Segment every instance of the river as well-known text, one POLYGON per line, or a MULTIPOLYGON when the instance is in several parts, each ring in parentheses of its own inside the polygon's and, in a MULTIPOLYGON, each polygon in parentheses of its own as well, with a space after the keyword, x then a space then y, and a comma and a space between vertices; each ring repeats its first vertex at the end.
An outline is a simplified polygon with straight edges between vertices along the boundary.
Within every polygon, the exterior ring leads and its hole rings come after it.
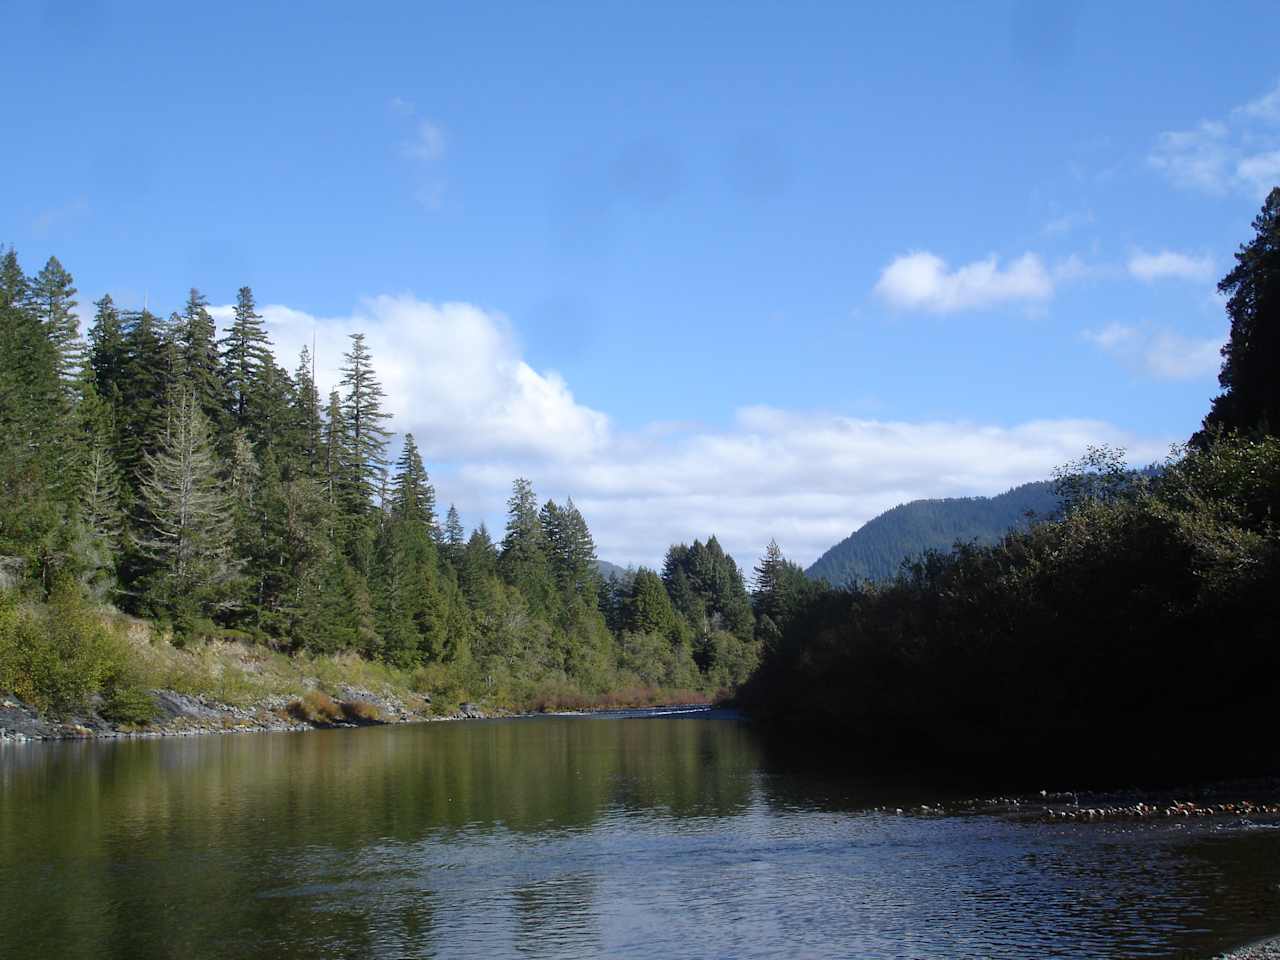
POLYGON ((131 741, 0 745, 0 955, 27 958, 627 957, 1080 958, 1205 957, 1280 929, 1280 829, 1241 821, 1052 824, 1005 810, 920 815, 894 812, 945 799, 945 792, 917 784, 852 778, 794 761, 793 748, 765 742, 731 713, 705 712, 672 717, 648 713, 427 724, 313 732, 131 741))

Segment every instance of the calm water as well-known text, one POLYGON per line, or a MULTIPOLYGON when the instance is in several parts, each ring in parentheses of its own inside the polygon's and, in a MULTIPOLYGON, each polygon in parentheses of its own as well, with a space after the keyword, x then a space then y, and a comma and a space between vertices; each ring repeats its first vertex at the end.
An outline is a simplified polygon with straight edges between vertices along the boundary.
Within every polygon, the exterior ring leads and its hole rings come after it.
POLYGON ((929 802, 925 789, 797 773, 733 718, 707 714, 696 717, 557 718, 99 744, 16 745, 0 748, 0 955, 26 958, 99 957, 788 957, 1202 957, 1280 929, 1280 830, 1236 824, 1050 825, 986 814, 910 818, 871 811, 877 805, 929 802))

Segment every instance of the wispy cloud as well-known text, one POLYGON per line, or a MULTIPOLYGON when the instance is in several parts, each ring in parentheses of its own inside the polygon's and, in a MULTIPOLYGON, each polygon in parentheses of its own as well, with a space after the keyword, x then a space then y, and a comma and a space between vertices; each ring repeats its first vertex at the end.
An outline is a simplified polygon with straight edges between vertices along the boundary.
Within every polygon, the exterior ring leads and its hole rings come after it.
POLYGON ((1098 330, 1085 331, 1084 338, 1104 351, 1154 379, 1167 380, 1184 380, 1207 379, 1216 375, 1220 367, 1222 339, 1188 337, 1168 329, 1141 328, 1137 326, 1114 323, 1098 330))
POLYGON ((1148 282, 1169 278, 1197 281, 1203 281, 1211 278, 1214 273, 1214 261, 1210 255, 1195 255, 1167 250, 1157 252, 1136 251, 1130 258, 1127 265, 1130 274, 1139 279, 1148 282))
POLYGON ((1043 233, 1050 236, 1064 235, 1085 226, 1092 225, 1096 221, 1093 212, 1089 211, 1066 213, 1051 219, 1044 224, 1042 228, 1043 233))
POLYGON ((415 136, 406 146, 406 154, 411 157, 422 161, 431 162, 438 160, 445 154, 445 141, 443 133, 439 127, 427 120, 418 120, 416 126, 415 136))
POLYGON ((61 228, 88 215, 90 208, 87 198, 81 196, 70 200, 58 206, 41 211, 33 220, 31 225, 32 231, 36 236, 45 237, 51 232, 61 228))
POLYGON ((945 313, 979 309, 1013 302, 1042 303, 1051 298, 1054 290, 1054 279, 1038 255, 1029 252, 1002 267, 995 255, 951 269, 944 259, 930 252, 920 251, 897 257, 884 269, 873 291, 882 299, 897 309, 945 313))
POLYGON ((1219 195, 1239 191, 1261 196, 1280 183, 1280 83, 1269 92, 1233 109, 1222 119, 1204 120, 1190 129, 1161 132, 1148 158, 1150 165, 1163 173, 1175 184, 1219 195))
POLYGON ((446 154, 447 140, 444 130, 436 123, 418 115, 417 107, 412 101, 396 96, 388 102, 389 109, 398 116, 411 119, 413 124, 411 137, 402 144, 402 154, 414 165, 417 182, 412 194, 414 200, 422 209, 433 210, 439 207, 445 192, 445 181, 440 173, 440 165, 446 154))

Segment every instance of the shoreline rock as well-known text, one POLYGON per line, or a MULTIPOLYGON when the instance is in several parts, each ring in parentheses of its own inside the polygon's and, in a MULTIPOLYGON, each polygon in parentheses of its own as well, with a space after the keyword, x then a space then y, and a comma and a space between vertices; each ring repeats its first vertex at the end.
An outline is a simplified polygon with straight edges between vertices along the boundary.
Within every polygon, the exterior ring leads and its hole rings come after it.
MULTIPOLYGON (((204 735, 302 731, 476 718, 487 716, 475 704, 466 704, 467 709, 443 716, 415 711, 398 699, 365 689, 344 685, 338 688, 336 703, 343 708, 343 717, 330 722, 311 722, 293 714, 294 698, 278 696, 266 698, 244 707, 224 703, 207 696, 187 694, 165 688, 149 691, 156 707, 156 718, 146 725, 112 724, 93 710, 79 711, 57 718, 47 716, 11 694, 0 694, 0 743, 19 743, 87 740, 148 739, 204 735)), ((422 697, 422 702, 429 707, 430 697, 422 697)))
POLYGON ((1280 936, 1253 943, 1221 955, 1215 960, 1280 960, 1280 936))

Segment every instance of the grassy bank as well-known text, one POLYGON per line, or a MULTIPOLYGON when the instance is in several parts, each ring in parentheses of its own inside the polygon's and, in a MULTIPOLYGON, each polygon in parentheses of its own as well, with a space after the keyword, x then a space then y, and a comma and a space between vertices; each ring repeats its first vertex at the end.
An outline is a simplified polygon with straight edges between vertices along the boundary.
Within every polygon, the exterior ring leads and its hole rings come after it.
POLYGON ((710 702, 714 691, 666 688, 624 681, 610 691, 583 690, 566 677, 550 676, 537 681, 484 683, 475 688, 443 666, 428 665, 405 669, 347 652, 334 655, 287 654, 216 631, 175 646, 171 634, 150 623, 92 604, 73 590, 55 592, 48 602, 25 600, 12 593, 0 593, 0 689, 53 719, 92 713, 117 726, 145 728, 157 719, 156 691, 167 691, 243 710, 268 709, 283 718, 320 726, 337 722, 375 723, 390 718, 381 703, 395 703, 395 715, 426 718, 458 715, 463 703, 476 703, 485 715, 625 708, 710 702))

